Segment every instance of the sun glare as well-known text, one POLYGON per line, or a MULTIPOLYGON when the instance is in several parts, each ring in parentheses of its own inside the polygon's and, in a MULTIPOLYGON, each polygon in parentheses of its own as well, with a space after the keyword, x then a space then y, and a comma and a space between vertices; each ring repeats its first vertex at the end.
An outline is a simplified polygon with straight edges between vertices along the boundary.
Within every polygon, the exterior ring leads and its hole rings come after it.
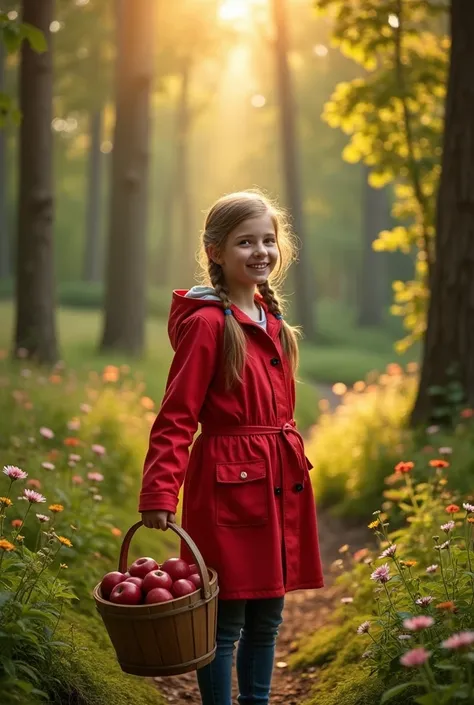
POLYGON ((249 0, 223 0, 223 1, 219 9, 219 16, 221 20, 230 22, 248 19, 249 15, 249 0))

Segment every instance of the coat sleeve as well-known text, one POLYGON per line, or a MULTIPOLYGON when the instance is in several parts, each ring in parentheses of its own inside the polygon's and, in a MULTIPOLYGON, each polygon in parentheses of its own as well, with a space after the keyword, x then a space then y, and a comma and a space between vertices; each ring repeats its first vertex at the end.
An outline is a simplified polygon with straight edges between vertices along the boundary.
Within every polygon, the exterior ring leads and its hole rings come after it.
POLYGON ((198 419, 210 383, 214 374, 217 356, 217 345, 216 336, 206 318, 198 315, 190 318, 184 325, 180 333, 169 374, 165 393, 160 410, 151 430, 148 451, 145 460, 139 507, 140 512, 148 510, 164 510, 175 513, 178 502, 178 494, 184 479, 189 457, 189 449, 198 426, 198 419))

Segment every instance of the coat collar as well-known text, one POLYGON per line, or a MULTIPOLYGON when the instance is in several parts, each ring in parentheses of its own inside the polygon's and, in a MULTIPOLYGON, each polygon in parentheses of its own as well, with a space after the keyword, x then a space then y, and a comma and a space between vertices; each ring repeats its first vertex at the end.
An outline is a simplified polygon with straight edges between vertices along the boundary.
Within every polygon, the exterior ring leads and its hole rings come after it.
MULTIPOLYGON (((263 300, 261 296, 257 294, 255 298, 258 304, 265 310, 267 321, 267 333, 273 340, 277 338, 281 330, 282 325, 282 321, 276 318, 275 315, 269 312, 267 304, 263 300)), ((258 328, 261 328, 258 323, 253 320, 236 306, 232 303, 231 307, 234 317, 241 325, 250 326, 258 328)))

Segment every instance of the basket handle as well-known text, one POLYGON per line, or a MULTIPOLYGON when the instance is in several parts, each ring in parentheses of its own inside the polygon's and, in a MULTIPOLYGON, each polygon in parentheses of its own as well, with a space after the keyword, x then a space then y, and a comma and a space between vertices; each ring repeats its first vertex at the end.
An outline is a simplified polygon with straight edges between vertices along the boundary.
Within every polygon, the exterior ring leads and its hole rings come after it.
MULTIPOLYGON (((209 575, 202 556, 196 544, 186 531, 181 527, 174 523, 168 522, 168 527, 174 531, 187 545, 191 552, 199 569, 199 573, 201 578, 203 595, 205 599, 209 599, 211 595, 209 580, 209 575)), ((138 521, 128 530, 123 540, 120 553, 118 570, 123 573, 127 570, 129 548, 132 538, 137 530, 143 525, 143 521, 138 521)))

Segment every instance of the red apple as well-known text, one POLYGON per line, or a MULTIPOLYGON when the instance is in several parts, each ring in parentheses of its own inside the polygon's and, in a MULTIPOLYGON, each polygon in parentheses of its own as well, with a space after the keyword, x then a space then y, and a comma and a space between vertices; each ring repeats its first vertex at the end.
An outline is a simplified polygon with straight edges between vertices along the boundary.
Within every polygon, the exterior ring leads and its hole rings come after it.
POLYGON ((152 558, 148 557, 141 557, 134 562, 129 568, 129 572, 131 576, 136 577, 144 578, 150 571, 157 570, 159 566, 156 561, 152 558))
POLYGON ((163 588, 169 591, 173 583, 173 581, 169 574, 159 569, 148 573, 143 580, 143 584, 142 589, 147 593, 151 590, 157 588, 163 588))
POLYGON ((158 603, 173 600, 173 595, 166 589, 158 587, 151 590, 147 594, 145 599, 145 603, 148 604, 158 603))
POLYGON ((194 584, 196 588, 200 588, 202 587, 202 583, 201 576, 197 573, 193 573, 195 574, 190 575, 188 579, 188 580, 194 584))
POLYGON ((128 582, 132 583, 136 585, 141 589, 143 589, 143 585, 144 579, 137 577, 127 577, 124 582, 128 582))
POLYGON ((141 588, 137 585, 127 581, 125 581, 115 586, 110 596, 110 601, 116 604, 131 605, 136 605, 140 603, 142 598, 142 593, 141 588))
POLYGON ((109 599, 111 593, 114 588, 125 580, 125 576, 122 572, 114 571, 106 574, 103 578, 100 586, 102 595, 105 599, 109 599))
POLYGON ((189 580, 185 579, 179 579, 173 583, 171 591, 176 598, 182 597, 186 595, 190 594, 196 591, 196 587, 194 583, 189 580))
POLYGON ((181 579, 186 579, 190 575, 190 571, 189 566, 185 561, 179 558, 171 558, 162 563, 161 570, 169 574, 174 581, 181 579))
POLYGON ((192 563, 194 564, 189 564, 190 575, 193 574, 199 573, 199 569, 197 565, 197 564, 192 563))

